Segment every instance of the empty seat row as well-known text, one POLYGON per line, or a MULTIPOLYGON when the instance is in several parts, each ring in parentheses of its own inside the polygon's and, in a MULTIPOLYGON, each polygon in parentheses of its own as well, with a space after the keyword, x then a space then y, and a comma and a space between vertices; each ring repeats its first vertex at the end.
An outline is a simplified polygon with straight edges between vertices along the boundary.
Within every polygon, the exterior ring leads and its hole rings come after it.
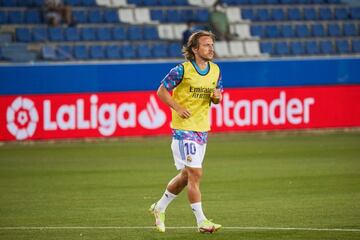
POLYGON ((284 41, 278 42, 261 42, 260 45, 261 52, 276 56, 279 55, 320 55, 341 54, 360 53, 360 40, 353 40, 351 41, 342 39, 344 40, 328 41, 330 40, 320 41, 307 41, 303 42, 299 41, 291 42, 289 43, 284 41))
POLYGON ((40 10, 32 9, 24 11, 20 10, 9 10, 11 11, 0 10, 0 24, 35 24, 42 23, 43 19, 42 14, 40 10))
POLYGON ((42 55, 43 59, 48 60, 79 60, 102 59, 139 59, 162 58, 177 58, 181 57, 181 48, 179 43, 157 43, 153 44, 143 43, 138 44, 125 44, 121 45, 117 44, 107 45, 58 45, 55 46, 51 45, 45 45, 42 49, 42 55))
POLYGON ((241 10, 241 14, 243 19, 247 19, 253 21, 285 21, 289 20, 291 21, 312 20, 310 21, 319 20, 335 20, 360 19, 360 8, 351 8, 339 7, 335 8, 325 7, 316 8, 312 7, 296 8, 292 7, 287 9, 281 8, 270 8, 272 9, 264 8, 255 9, 251 8, 245 8, 241 10))
MULTIPOLYGON (((0 6, 7 7, 40 7, 44 5, 46 0, 0 0, 0 6)), ((95 6, 96 4, 96 0, 63 0, 64 4, 68 5, 77 6, 95 6)))
POLYGON ((290 24, 282 25, 252 25, 250 28, 251 33, 253 36, 257 36, 261 38, 292 38, 321 37, 325 37, 360 36, 360 24, 348 23, 341 24, 333 23, 324 24, 318 23, 308 25, 304 24, 288 25, 290 24))
POLYGON ((215 52, 218 58, 233 58, 250 57, 259 56, 261 55, 258 41, 253 41, 249 40, 251 41, 231 41, 229 42, 225 41, 221 41, 215 42, 214 49, 215 47, 215 52))
POLYGON ((341 0, 221 0, 222 3, 229 5, 233 5, 252 4, 298 4, 340 4, 341 2, 341 0))
POLYGON ((55 41, 59 42, 64 41, 123 41, 130 40, 137 41, 148 40, 150 41, 159 39, 157 28, 154 26, 131 25, 127 27, 118 26, 116 27, 91 27, 77 28, 73 27, 65 28, 58 27, 52 28, 41 27, 27 28, 17 28, 15 34, 16 32, 16 40, 20 42, 36 42, 55 41))
POLYGON ((151 10, 151 19, 157 21, 164 23, 165 22, 169 22, 176 23, 192 21, 197 22, 207 22, 209 19, 209 12, 207 9, 203 8, 201 9, 179 9, 181 10, 173 9, 155 9, 151 10))
POLYGON ((138 6, 184 6, 188 5, 188 1, 186 0, 127 0, 128 4, 132 4, 138 6))

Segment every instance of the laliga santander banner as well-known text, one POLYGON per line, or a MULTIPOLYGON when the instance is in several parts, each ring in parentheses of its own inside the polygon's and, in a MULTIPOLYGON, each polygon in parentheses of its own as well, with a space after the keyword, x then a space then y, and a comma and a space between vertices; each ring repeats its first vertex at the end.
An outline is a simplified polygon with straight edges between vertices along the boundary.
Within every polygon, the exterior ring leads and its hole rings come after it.
MULTIPOLYGON (((77 94, 32 95, 10 96, 0 96, 0 141, 20 140, 101 137, 135 136, 169 134, 171 114, 167 106, 158 99, 154 92, 132 92, 77 94)), ((252 88, 246 89, 227 89, 223 94, 223 100, 220 104, 212 106, 211 114, 212 132, 252 130, 300 129, 309 128, 351 127, 360 126, 360 85, 351 86, 307 87, 252 88)))

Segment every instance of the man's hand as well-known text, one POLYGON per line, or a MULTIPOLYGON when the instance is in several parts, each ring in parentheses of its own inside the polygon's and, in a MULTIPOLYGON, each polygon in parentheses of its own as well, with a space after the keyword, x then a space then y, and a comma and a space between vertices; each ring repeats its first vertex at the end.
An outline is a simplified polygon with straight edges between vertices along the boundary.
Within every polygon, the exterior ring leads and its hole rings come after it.
POLYGON ((179 107, 176 109, 175 110, 181 118, 186 119, 190 117, 191 117, 191 113, 185 108, 181 107, 179 107))
POLYGON ((211 95, 211 100, 214 104, 218 104, 221 101, 222 97, 221 90, 219 89, 214 89, 213 93, 211 95))

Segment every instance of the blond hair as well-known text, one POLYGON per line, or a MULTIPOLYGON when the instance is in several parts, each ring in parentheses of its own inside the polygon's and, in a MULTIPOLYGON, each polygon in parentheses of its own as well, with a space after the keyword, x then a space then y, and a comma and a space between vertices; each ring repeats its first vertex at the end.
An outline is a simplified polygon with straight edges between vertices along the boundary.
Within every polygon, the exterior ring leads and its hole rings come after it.
POLYGON ((195 55, 193 51, 192 52, 192 48, 196 48, 195 49, 199 47, 199 41, 200 37, 206 36, 212 38, 213 41, 215 41, 215 35, 212 33, 208 31, 201 30, 201 31, 194 32, 189 38, 187 44, 182 48, 182 52, 186 60, 190 61, 195 60, 195 55))

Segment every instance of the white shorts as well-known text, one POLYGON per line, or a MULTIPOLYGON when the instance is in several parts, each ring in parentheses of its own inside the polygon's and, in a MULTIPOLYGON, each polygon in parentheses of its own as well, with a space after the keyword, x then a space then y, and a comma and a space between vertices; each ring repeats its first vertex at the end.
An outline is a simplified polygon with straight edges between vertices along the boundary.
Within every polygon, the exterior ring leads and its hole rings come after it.
POLYGON ((171 147, 175 164, 177 170, 181 170, 182 169, 186 166, 193 168, 202 168, 202 163, 205 155, 206 149, 206 144, 201 145, 194 141, 188 140, 179 140, 173 139, 171 145, 171 147))

